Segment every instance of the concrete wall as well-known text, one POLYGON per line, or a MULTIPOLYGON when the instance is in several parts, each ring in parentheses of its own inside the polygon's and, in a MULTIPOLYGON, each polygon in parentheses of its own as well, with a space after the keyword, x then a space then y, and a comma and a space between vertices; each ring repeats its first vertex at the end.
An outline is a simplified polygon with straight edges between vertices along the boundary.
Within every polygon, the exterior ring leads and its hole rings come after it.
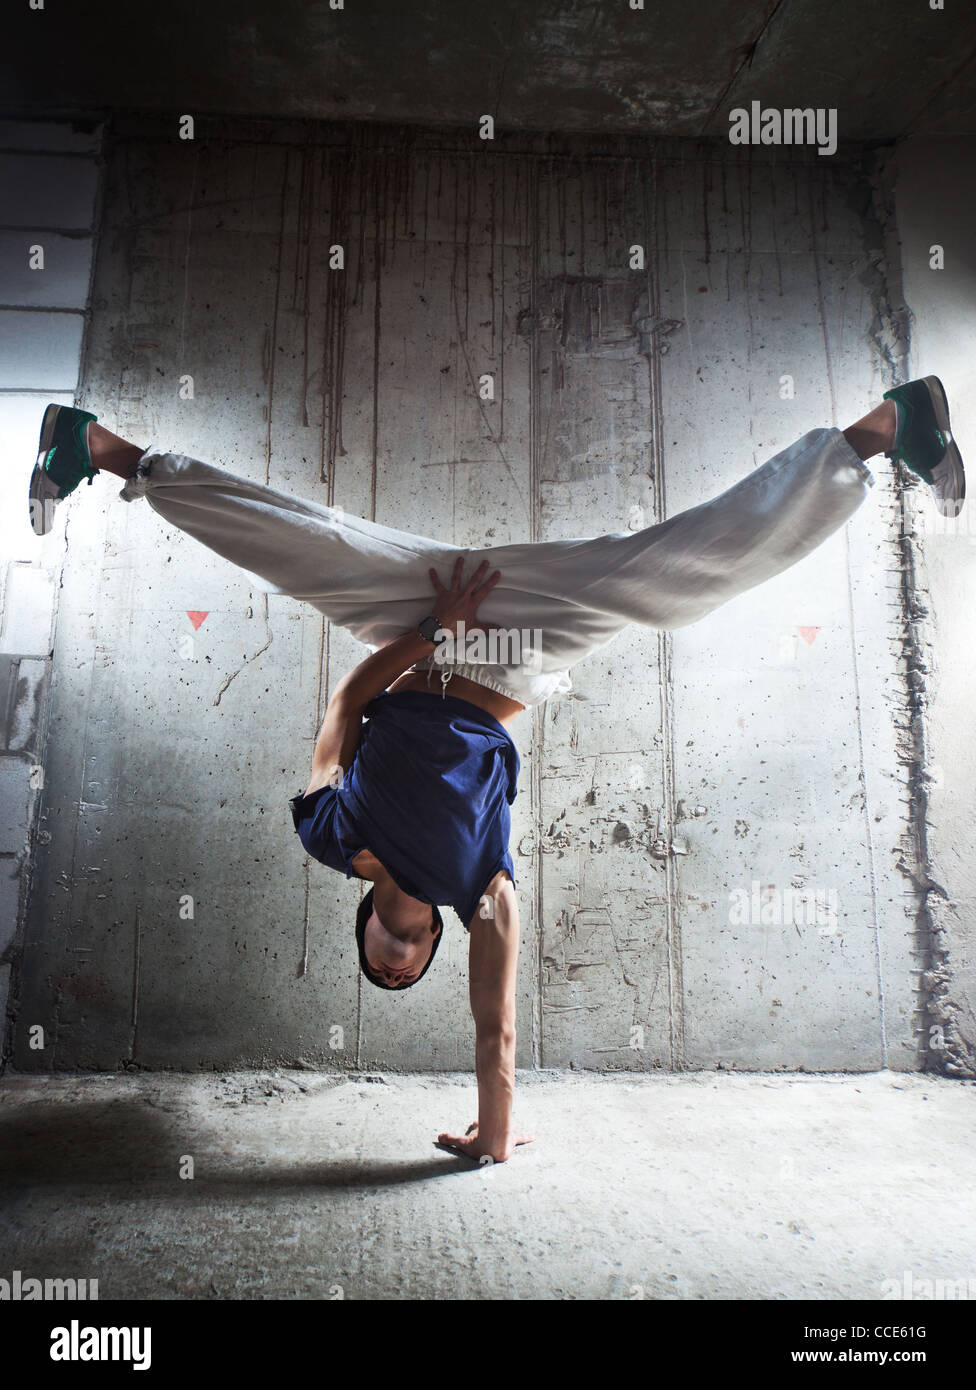
MULTIPOLYGON (((475 546, 647 526, 724 489, 812 426, 849 423, 881 394, 892 371, 881 230, 867 175, 850 157, 789 159, 786 151, 523 137, 488 147, 466 135, 292 125, 210 125, 189 143, 169 123, 120 126, 112 147, 82 402, 129 439, 155 441, 377 520, 475 546), (494 372, 497 400, 479 403, 474 382, 494 372), (329 271, 328 248, 346 246, 346 270, 329 271), (647 248, 647 270, 629 268, 634 243, 647 248)), ((787 574, 674 635, 633 628, 576 670, 576 698, 552 704, 515 728, 524 766, 512 833, 523 925, 519 1065, 644 1069, 689 1067, 911 1069, 921 1064, 923 939, 903 728, 908 703, 898 493, 882 461, 875 490, 849 526, 787 574)), ((361 889, 302 857, 286 802, 303 785, 329 686, 365 652, 293 601, 252 591, 245 578, 100 480, 72 509, 57 630, 43 824, 13 1031, 16 1064, 25 1068, 276 1064, 446 1069, 474 1065, 465 986, 466 936, 452 918, 432 975, 397 1000, 358 982, 352 924, 361 889), (32 1053, 27 1028, 43 1025, 48 1047, 32 1053)))
POLYGON ((11 970, 22 949, 22 917, 29 893, 38 807, 42 799, 45 736, 55 614, 64 544, 39 546, 28 521, 27 482, 37 444, 40 414, 48 401, 71 404, 78 383, 92 266, 99 177, 99 129, 55 123, 0 122, 0 199, 3 209, 0 237, 0 432, 5 461, 0 473, 0 1016, 5 1016, 11 970))
MULTIPOLYGON (((976 1075, 976 866, 973 855, 973 829, 976 824, 976 744, 973 737, 973 692, 976 687, 976 621, 973 602, 976 583, 976 490, 970 481, 970 497, 958 519, 947 521, 936 513, 923 486, 910 491, 904 526, 916 556, 921 600, 918 648, 924 679, 921 702, 920 772, 915 779, 920 838, 925 848, 925 908, 933 933, 928 977, 933 1051, 941 1052, 948 1072, 976 1075)), ((970 139, 912 139, 900 145, 889 171, 899 235, 904 299, 911 316, 911 375, 938 374, 950 396, 954 431, 972 478, 976 452, 976 162, 970 139)))

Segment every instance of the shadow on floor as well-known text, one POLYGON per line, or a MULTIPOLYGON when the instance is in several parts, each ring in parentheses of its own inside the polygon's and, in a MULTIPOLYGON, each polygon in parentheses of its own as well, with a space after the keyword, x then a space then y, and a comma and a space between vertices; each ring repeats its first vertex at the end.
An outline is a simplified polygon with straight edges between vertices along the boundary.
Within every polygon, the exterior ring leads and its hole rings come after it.
POLYGON ((257 1192, 275 1188, 369 1188, 421 1181, 475 1168, 471 1160, 446 1154, 426 1160, 374 1161, 353 1159, 287 1164, 265 1160, 259 1152, 232 1151, 201 1135, 180 1134, 178 1121, 167 1120, 166 1113, 130 1100, 111 1101, 58 1103, 26 1109, 7 1107, 0 1111, 0 1188, 10 1194, 20 1189, 42 1186, 95 1188, 180 1186, 186 1196, 212 1196, 222 1188, 244 1195, 250 1188, 257 1192), (180 1175, 181 1164, 187 1156, 193 1159, 193 1182, 180 1175))

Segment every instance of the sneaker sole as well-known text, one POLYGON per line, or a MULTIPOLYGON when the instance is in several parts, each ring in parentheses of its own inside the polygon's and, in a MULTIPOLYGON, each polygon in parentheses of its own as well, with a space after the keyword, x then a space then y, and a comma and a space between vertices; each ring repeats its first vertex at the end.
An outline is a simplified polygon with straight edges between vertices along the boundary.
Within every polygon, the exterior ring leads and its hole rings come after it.
POLYGON ((945 458, 937 465, 937 471, 945 476, 948 482, 948 496, 943 498, 936 496, 936 505, 941 514, 951 518, 958 516, 965 498, 965 472, 961 454, 952 436, 948 400, 943 386, 939 378, 932 376, 922 378, 928 390, 935 414, 938 428, 947 441, 945 458))
POLYGON ((54 507, 59 499, 44 495, 44 484, 48 481, 43 465, 53 440, 58 415, 62 407, 53 403, 46 408, 41 427, 39 438, 37 457, 31 477, 29 491, 29 506, 31 526, 36 535, 41 536, 48 534, 52 528, 54 507))

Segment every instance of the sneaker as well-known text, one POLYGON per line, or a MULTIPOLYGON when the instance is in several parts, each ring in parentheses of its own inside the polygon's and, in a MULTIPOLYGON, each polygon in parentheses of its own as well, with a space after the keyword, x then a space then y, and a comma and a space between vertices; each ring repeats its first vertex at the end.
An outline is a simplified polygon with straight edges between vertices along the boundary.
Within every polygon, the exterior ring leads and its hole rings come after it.
POLYGON ((941 382, 935 375, 909 382, 884 393, 884 398, 894 400, 898 409, 898 426, 894 448, 886 457, 901 462, 932 488, 938 509, 942 515, 954 518, 960 513, 965 496, 965 476, 961 454, 951 435, 948 402, 941 382))
POLYGON ((87 478, 89 485, 98 471, 92 466, 87 440, 87 425, 98 419, 94 414, 76 408, 51 404, 46 408, 41 427, 37 458, 30 481, 29 497, 31 525, 36 535, 46 535, 52 528, 54 507, 87 478))

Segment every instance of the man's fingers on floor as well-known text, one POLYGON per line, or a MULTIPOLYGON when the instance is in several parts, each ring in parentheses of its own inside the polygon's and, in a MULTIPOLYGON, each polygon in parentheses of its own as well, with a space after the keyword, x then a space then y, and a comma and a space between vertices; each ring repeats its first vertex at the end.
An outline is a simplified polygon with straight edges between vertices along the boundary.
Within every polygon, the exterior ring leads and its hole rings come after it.
POLYGON ((455 1156, 465 1157, 469 1159, 475 1159, 466 1141, 462 1140, 444 1141, 436 1141, 433 1146, 445 1152, 448 1152, 455 1156))

